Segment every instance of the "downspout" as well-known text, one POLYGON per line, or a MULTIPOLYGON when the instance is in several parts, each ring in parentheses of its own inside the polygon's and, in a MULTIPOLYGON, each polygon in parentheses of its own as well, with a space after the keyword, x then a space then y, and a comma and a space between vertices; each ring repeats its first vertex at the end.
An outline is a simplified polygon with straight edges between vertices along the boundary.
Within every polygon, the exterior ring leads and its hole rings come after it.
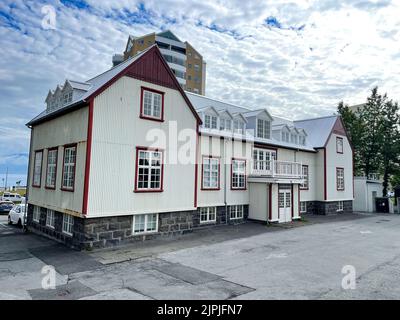
POLYGON ((227 172, 226 153, 226 138, 224 138, 223 141, 223 152, 224 170, 224 196, 225 214, 225 223, 227 226, 228 222, 228 218, 227 207, 228 209, 227 202, 227 172))
POLYGON ((25 205, 24 222, 25 220, 24 230, 27 231, 27 217, 28 205, 29 193, 30 177, 31 159, 33 139, 32 140, 33 132, 33 128, 30 126, 27 127, 31 130, 30 135, 30 142, 28 160, 28 166, 26 184, 26 190, 25 201, 25 205))

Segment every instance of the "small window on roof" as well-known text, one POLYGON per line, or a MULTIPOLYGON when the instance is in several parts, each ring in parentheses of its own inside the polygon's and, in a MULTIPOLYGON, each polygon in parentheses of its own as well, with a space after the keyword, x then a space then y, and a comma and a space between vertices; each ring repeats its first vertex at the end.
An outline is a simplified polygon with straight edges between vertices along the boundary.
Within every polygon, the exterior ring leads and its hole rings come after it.
POLYGON ((234 120, 234 132, 237 133, 243 134, 245 131, 245 123, 243 121, 236 119, 238 120, 234 120))
POLYGON ((299 138, 299 144, 304 146, 305 144, 306 146, 306 137, 304 135, 300 135, 299 138))
POLYGON ((282 141, 287 142, 289 142, 289 133, 284 131, 282 131, 282 141))

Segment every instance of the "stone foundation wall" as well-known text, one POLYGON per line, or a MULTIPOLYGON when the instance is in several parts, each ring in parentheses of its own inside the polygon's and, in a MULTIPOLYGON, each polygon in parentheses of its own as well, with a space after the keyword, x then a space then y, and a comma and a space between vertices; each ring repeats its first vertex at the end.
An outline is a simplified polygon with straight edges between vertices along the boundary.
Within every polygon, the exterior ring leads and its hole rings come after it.
POLYGON ((353 212, 353 203, 352 199, 347 201, 343 201, 343 211, 337 211, 338 205, 338 201, 325 202, 319 201, 307 201, 307 213, 305 214, 316 214, 325 215, 332 214, 345 213, 349 213, 353 212))
POLYGON ((85 241, 84 220, 83 218, 74 217, 73 236, 68 235, 62 232, 63 217, 63 213, 54 211, 54 228, 46 225, 46 221, 47 209, 42 207, 40 209, 40 215, 39 222, 33 221, 33 206, 28 204, 27 219, 27 225, 30 231, 43 235, 58 242, 63 243, 71 247, 79 249, 83 246, 81 244, 85 241))
POLYGON ((205 227, 209 227, 215 225, 225 224, 227 219, 229 224, 235 224, 242 223, 248 218, 248 205, 244 205, 243 219, 230 219, 228 206, 228 214, 225 216, 225 206, 217 207, 217 213, 216 222, 208 224, 200 224, 200 209, 189 211, 158 213, 158 232, 136 235, 132 233, 133 225, 133 215, 111 217, 85 218, 74 217, 73 237, 62 232, 63 213, 55 211, 55 227, 53 228, 46 226, 46 220, 47 208, 41 208, 41 214, 39 223, 33 221, 33 206, 29 204, 27 218, 29 230, 70 246, 79 249, 88 249, 115 246, 124 243, 139 241, 165 236, 171 236, 191 232, 194 228, 205 227))

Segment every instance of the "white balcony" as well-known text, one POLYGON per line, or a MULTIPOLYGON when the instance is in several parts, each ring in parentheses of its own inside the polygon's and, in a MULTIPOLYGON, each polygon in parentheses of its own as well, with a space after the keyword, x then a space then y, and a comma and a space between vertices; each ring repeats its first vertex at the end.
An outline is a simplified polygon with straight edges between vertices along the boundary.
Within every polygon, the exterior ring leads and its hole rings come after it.
POLYGON ((251 174, 253 176, 275 177, 278 178, 288 178, 303 179, 302 170, 302 164, 297 162, 275 160, 271 160, 257 161, 252 161, 251 174))

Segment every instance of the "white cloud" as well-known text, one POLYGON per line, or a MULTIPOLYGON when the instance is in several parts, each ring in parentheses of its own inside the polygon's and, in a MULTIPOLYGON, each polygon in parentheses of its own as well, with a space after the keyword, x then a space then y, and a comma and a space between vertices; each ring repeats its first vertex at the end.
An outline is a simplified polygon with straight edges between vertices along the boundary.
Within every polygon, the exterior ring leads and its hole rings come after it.
POLYGON ((14 0, 0 3, 0 44, 3 52, 0 62, 0 111, 2 115, 0 126, 0 160, 10 154, 28 152, 29 132, 23 125, 43 109, 47 91, 68 78, 84 80, 110 67, 112 54, 123 51, 128 34, 139 35, 169 27, 181 40, 187 40, 202 53, 207 63, 207 95, 252 107, 267 107, 275 114, 289 117, 302 118, 334 113, 338 101, 343 99, 350 104, 363 102, 372 86, 378 85, 393 98, 399 101, 400 89, 396 81, 400 63, 398 45, 400 38, 400 4, 396 1, 369 1, 351 0, 343 2, 321 0, 285 1, 220 1, 149 0, 139 11, 140 1, 86 0, 89 8, 81 9, 55 1, 47 2, 14 0), (54 4, 57 14, 57 30, 43 30, 41 26, 41 7, 45 4, 54 4), (269 17, 275 17, 281 28, 266 25, 264 20, 269 17))

